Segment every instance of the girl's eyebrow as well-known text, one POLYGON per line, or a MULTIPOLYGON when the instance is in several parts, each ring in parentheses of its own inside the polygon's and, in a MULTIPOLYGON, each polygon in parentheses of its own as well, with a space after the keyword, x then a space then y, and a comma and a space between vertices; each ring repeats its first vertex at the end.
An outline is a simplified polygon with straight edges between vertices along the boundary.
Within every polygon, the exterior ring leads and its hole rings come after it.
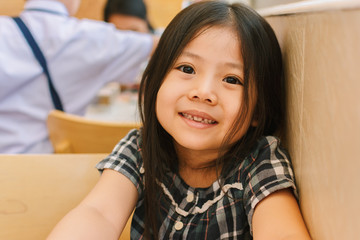
POLYGON ((188 57, 203 61, 203 58, 200 56, 196 54, 192 53, 188 51, 183 51, 181 55, 182 56, 188 57))
MULTIPOLYGON (((191 52, 187 51, 183 51, 180 56, 188 57, 201 61, 205 61, 203 60, 205 59, 200 56, 191 52)), ((239 62, 225 62, 224 65, 226 65, 232 68, 239 69, 243 69, 243 64, 239 62)))

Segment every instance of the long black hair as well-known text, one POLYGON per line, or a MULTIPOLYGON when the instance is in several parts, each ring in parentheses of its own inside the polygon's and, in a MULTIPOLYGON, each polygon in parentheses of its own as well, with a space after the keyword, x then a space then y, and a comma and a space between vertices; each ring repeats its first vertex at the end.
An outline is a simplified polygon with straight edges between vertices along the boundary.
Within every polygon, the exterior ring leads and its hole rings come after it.
POLYGON ((178 161, 172 138, 161 126, 156 115, 156 100, 158 91, 164 79, 187 44, 197 36, 200 32, 213 26, 231 26, 236 33, 240 42, 241 50, 238 55, 242 56, 244 64, 244 91, 241 109, 233 126, 224 139, 221 149, 228 149, 219 155, 216 164, 222 166, 219 178, 225 177, 228 171, 234 165, 234 159, 243 159, 249 152, 259 138, 264 135, 274 135, 282 127, 284 116, 284 93, 281 51, 275 35, 269 24, 259 15, 255 11, 243 4, 230 4, 218 1, 203 1, 189 6, 183 10, 173 19, 165 30, 155 51, 146 68, 141 82, 139 96, 139 106, 141 118, 143 124, 142 135, 142 156, 144 161, 145 173, 145 237, 150 238, 152 232, 154 238, 158 238, 157 231, 158 227, 157 216, 159 209, 159 194, 161 190, 156 181, 161 182, 167 171, 177 172, 178 166, 178 161), (257 124, 250 127, 241 139, 227 147, 233 137, 239 130, 250 113, 257 124))

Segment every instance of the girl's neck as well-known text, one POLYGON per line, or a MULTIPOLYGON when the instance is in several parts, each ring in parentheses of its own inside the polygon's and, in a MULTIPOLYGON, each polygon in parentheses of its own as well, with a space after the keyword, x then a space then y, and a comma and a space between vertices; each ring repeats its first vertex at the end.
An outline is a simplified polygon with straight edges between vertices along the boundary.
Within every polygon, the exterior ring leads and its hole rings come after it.
POLYGON ((190 186, 196 188, 205 188, 211 186, 218 178, 221 168, 216 166, 216 155, 212 154, 207 156, 201 153, 194 152, 190 152, 186 151, 187 152, 178 152, 179 166, 179 173, 182 179, 190 186))
POLYGON ((216 166, 214 164, 213 166, 201 168, 192 168, 188 166, 180 166, 179 169, 179 174, 182 179, 190 186, 194 188, 206 188, 212 185, 218 178, 218 174, 220 173, 221 169, 216 170, 216 166))

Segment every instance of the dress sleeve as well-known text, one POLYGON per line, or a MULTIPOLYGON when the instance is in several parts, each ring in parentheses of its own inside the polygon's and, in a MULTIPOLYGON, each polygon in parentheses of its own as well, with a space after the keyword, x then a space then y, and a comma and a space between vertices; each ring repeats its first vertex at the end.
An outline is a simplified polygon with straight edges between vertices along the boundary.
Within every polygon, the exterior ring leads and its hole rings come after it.
POLYGON ((135 186, 139 194, 139 198, 142 195, 144 187, 144 178, 143 163, 140 150, 139 144, 138 144, 140 136, 139 130, 135 129, 129 132, 127 136, 120 140, 120 142, 116 145, 111 154, 97 164, 96 167, 101 174, 104 169, 111 169, 116 171, 122 174, 128 178, 135 186))
POLYGON ((265 137, 260 140, 256 149, 244 162, 242 170, 243 172, 242 183, 244 187, 244 196, 243 200, 251 232, 252 234, 252 219, 255 207, 262 200, 274 192, 283 189, 292 188, 295 196, 297 199, 297 191, 295 183, 295 179, 290 158, 287 152, 280 147, 280 140, 271 136, 269 137, 265 137))

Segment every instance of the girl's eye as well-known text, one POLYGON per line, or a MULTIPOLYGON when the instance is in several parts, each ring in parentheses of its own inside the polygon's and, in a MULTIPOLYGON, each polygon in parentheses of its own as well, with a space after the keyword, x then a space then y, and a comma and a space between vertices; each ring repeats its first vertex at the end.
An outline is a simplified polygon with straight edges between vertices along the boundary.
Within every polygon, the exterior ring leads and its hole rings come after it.
POLYGON ((243 83, 236 77, 230 76, 225 78, 224 77, 223 81, 228 83, 231 84, 236 84, 243 85, 243 83))
POLYGON ((187 74, 193 74, 195 73, 194 69, 190 66, 184 65, 177 67, 177 69, 187 74))

